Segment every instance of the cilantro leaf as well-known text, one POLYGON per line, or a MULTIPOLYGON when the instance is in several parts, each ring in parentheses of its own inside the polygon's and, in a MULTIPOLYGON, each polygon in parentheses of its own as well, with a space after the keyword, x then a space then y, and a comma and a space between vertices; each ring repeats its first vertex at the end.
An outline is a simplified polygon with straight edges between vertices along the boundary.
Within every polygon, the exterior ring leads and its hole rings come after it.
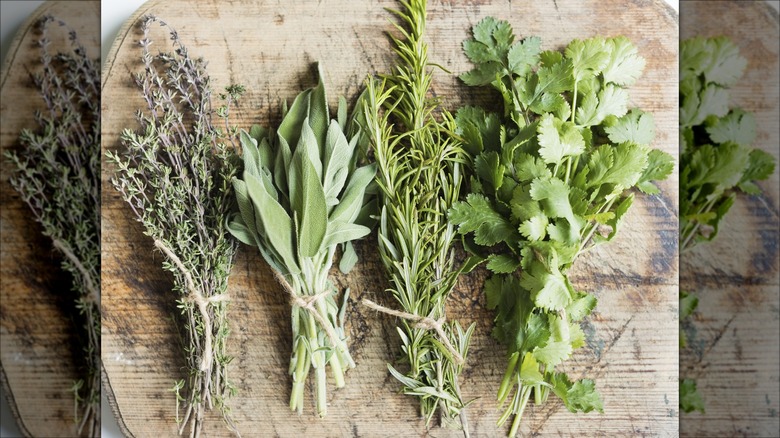
POLYGON ((642 173, 637 184, 637 188, 644 193, 649 194, 657 194, 661 192, 658 189, 652 182, 666 179, 671 173, 674 168, 674 159, 670 154, 653 148, 648 155, 647 161, 647 165, 642 173))
POLYGON ((550 114, 543 116, 539 124, 538 129, 539 136, 538 139, 540 147, 539 153, 546 163, 555 164, 560 164, 565 157, 580 155, 584 152, 585 144, 581 132, 570 122, 564 122, 550 114))
POLYGON ((653 116, 638 109, 633 109, 625 115, 614 119, 604 128, 611 142, 616 143, 631 142, 640 145, 650 145, 654 139, 655 133, 655 128, 653 116))
POLYGON ((514 257, 504 254, 491 254, 488 258, 487 269, 495 273, 502 274, 507 274, 516 271, 520 264, 520 261, 514 257))
POLYGON ((514 74, 522 76, 530 72, 533 67, 539 62, 539 56, 541 43, 541 39, 537 37, 530 37, 525 39, 521 42, 517 42, 512 45, 507 54, 508 67, 514 74))
POLYGON ((481 245, 490 246, 507 239, 515 232, 512 226, 503 216, 493 209, 489 201, 485 196, 477 194, 469 194, 465 202, 457 202, 449 211, 449 220, 454 224, 458 226, 458 231, 463 234, 474 232, 476 243, 481 245))
POLYGON ((596 37, 585 40, 580 40, 576 39, 569 43, 565 51, 565 56, 572 60, 572 68, 575 81, 579 81, 584 79, 589 75, 595 76, 600 73, 608 64, 610 60, 610 52, 607 46, 605 39, 601 37, 596 37))
POLYGON ((720 144, 721 143, 731 142, 743 145, 749 145, 753 143, 756 135, 756 127, 755 120, 752 114, 737 109, 730 111, 725 117, 720 117, 708 118, 705 123, 705 130, 709 135, 712 142, 720 144))
POLYGON ((606 39, 606 46, 610 53, 609 60, 604 68, 602 73, 604 77, 605 82, 615 84, 621 86, 629 86, 633 85, 641 74, 645 66, 645 60, 639 55, 636 47, 624 36, 606 39))

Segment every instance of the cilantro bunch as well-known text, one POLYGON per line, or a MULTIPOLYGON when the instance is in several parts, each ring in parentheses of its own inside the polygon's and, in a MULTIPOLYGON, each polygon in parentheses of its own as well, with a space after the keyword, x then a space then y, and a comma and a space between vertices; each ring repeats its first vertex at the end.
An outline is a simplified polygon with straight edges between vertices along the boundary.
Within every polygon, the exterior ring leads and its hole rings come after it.
MULTIPOLYGON (((327 410, 327 387, 326 366, 330 365, 337 388, 345 386, 344 371, 356 366, 347 348, 344 324, 348 293, 344 294, 343 305, 337 305, 335 298, 337 293, 328 276, 337 247, 369 234, 370 228, 365 225, 372 197, 365 194, 377 171, 374 164, 358 167, 358 160, 365 147, 358 144, 362 137, 356 123, 347 117, 346 102, 341 98, 336 121, 330 119, 321 73, 318 85, 299 94, 285 114, 276 134, 256 125, 240 134, 244 166, 243 175, 232 179, 239 210, 228 225, 230 232, 239 240, 258 249, 290 296, 292 303, 292 324, 293 342, 290 369, 293 384, 289 408, 302 412, 305 397, 304 391, 310 370, 314 369, 317 413, 325 417, 327 410)), ((342 259, 356 261, 351 244, 342 259)), ((359 105, 355 115, 362 114, 359 105)))
MULTIPOLYGON (((719 225, 733 204, 739 192, 757 196, 762 192, 755 181, 767 179, 773 172, 775 167, 774 158, 766 152, 751 147, 756 135, 756 127, 753 115, 738 108, 729 108, 729 90, 743 75, 747 60, 739 54, 739 48, 727 37, 704 38, 696 37, 682 42, 680 48, 680 145, 680 252, 687 252, 700 243, 714 240, 719 232, 719 225)), ((687 378, 680 381, 680 408, 685 412, 704 411, 704 403, 694 379, 687 378)), ((685 347, 686 341, 682 325, 694 311, 699 300, 690 292, 680 292, 681 349, 685 347)))
POLYGON ((576 290, 566 275, 579 254, 598 244, 612 240, 635 195, 629 190, 635 187, 645 193, 659 193, 651 181, 666 178, 673 168, 672 156, 650 147, 654 137, 653 116, 637 108, 629 109, 627 88, 635 83, 646 63, 626 37, 573 39, 563 52, 541 50, 541 40, 534 36, 516 42, 510 23, 487 17, 473 28, 473 38, 466 40, 462 48, 476 67, 460 77, 469 86, 490 86, 500 93, 503 110, 496 113, 469 106, 458 111, 455 120, 465 149, 472 156, 475 175, 470 182, 472 194, 449 210, 449 217, 475 252, 484 252, 479 246, 493 249, 485 258, 492 275, 484 284, 488 307, 497 311, 493 336, 508 348, 509 361, 497 395, 500 404, 510 401, 498 424, 515 415, 509 434, 516 435, 524 409, 533 394, 535 404, 544 403, 551 392, 558 396, 571 412, 602 410, 602 402, 591 379, 574 380, 554 369, 586 342, 578 322, 591 313, 597 299, 589 293, 576 290))
POLYGON ((773 157, 766 152, 750 147, 755 138, 755 121, 753 115, 738 108, 729 109, 729 88, 735 84, 742 75, 747 62, 739 53, 738 47, 726 37, 708 38, 697 37, 681 42, 680 87, 680 120, 681 142, 680 167, 680 231, 681 251, 686 251, 703 241, 711 241, 716 237, 720 222, 733 204, 738 191, 752 195, 760 194, 761 190, 753 181, 766 179, 773 173, 775 165, 773 157))

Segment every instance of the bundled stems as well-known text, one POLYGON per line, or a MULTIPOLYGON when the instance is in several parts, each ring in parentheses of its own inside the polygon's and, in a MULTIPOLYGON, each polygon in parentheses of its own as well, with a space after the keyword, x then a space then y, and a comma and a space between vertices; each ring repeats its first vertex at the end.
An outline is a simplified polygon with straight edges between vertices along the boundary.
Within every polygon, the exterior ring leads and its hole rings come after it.
POLYGON ((402 37, 391 37, 400 60, 393 73, 382 76, 381 82, 369 77, 367 83, 366 124, 378 168, 377 181, 380 191, 380 213, 379 245, 381 257, 391 283, 390 291, 403 310, 399 312, 372 305, 374 309, 402 318, 398 331, 402 341, 403 360, 410 367, 404 375, 388 365, 390 372, 404 385, 403 392, 419 398, 421 414, 428 424, 438 410, 443 424, 461 427, 468 436, 458 378, 466 358, 473 325, 464 331, 458 323, 446 323, 445 303, 462 269, 455 266, 453 244, 456 234, 445 213, 459 198, 462 179, 463 152, 454 134, 454 121, 448 112, 441 110, 441 122, 433 115, 439 109, 436 100, 429 96, 432 80, 425 41, 426 1, 402 0, 403 11, 390 11, 401 19, 403 25, 395 25, 402 37))
POLYGON ((83 377, 73 383, 74 403, 74 417, 79 435, 99 436, 100 430, 100 212, 100 135, 99 61, 90 59, 73 30, 51 16, 45 16, 35 25, 41 35, 37 42, 41 50, 41 71, 30 75, 44 102, 46 108, 34 115, 38 131, 24 130, 20 137, 21 149, 5 154, 16 169, 9 182, 29 207, 34 219, 42 226, 44 235, 50 238, 56 251, 62 255, 61 267, 73 276, 72 290, 76 295, 76 306, 83 330, 80 334, 85 359, 79 370, 83 377), (67 29, 72 52, 54 54, 50 52, 50 25, 54 22, 67 29))
POLYGON ((182 435, 189 425, 190 437, 201 436, 206 409, 218 408, 230 429, 237 435, 226 400, 237 391, 228 380, 227 366, 231 359, 227 354, 226 343, 229 332, 227 313, 229 298, 225 291, 237 244, 228 234, 227 219, 234 205, 230 181, 237 169, 237 158, 228 143, 236 133, 225 120, 225 130, 219 128, 214 116, 226 118, 232 104, 244 89, 239 86, 230 86, 222 97, 226 102, 225 106, 213 108, 210 80, 205 70, 205 60, 191 58, 175 30, 160 22, 169 30, 175 53, 150 54, 150 27, 157 19, 151 15, 141 19, 143 72, 134 75, 135 83, 142 92, 146 108, 136 114, 141 127, 136 133, 127 128, 121 135, 124 150, 107 153, 108 161, 114 165, 116 173, 112 181, 158 250, 164 255, 163 268, 173 274, 173 290, 178 294, 177 305, 186 323, 183 343, 188 372, 186 378, 176 382, 172 390, 176 398, 176 418, 182 435), (179 416, 182 402, 184 415, 179 416))
MULTIPOLYGON (((293 276, 291 285, 280 272, 274 271, 274 276, 290 296, 292 307, 291 313, 294 337, 290 371, 293 378, 293 384, 290 399, 290 409, 301 413, 304 407, 306 378, 311 368, 315 369, 315 390, 316 408, 319 416, 324 417, 327 413, 327 381, 325 367, 329 363, 337 389, 345 386, 344 371, 356 366, 346 346, 342 315, 340 324, 333 325, 332 311, 329 315, 328 308, 335 309, 334 292, 327 282, 328 269, 322 269, 317 273, 311 276, 309 281, 303 276, 293 276), (329 353, 321 347, 333 348, 333 353, 329 353)), ((325 255, 332 259, 333 253, 325 255)), ((313 268, 314 262, 307 268, 313 268)), ((313 274, 309 269, 303 269, 313 274)))
POLYGON ((359 145, 362 137, 354 116, 363 114, 357 110, 348 118, 345 98, 339 99, 338 120, 331 120, 321 71, 318 85, 302 92, 296 97, 275 133, 257 125, 240 135, 244 168, 240 177, 233 178, 238 211, 228 225, 231 233, 243 243, 256 247, 269 265, 291 301, 292 351, 289 372, 293 380, 289 407, 301 414, 304 408, 306 381, 313 368, 316 411, 321 418, 327 414, 327 379, 326 368, 329 364, 338 389, 345 385, 345 371, 356 366, 347 348, 344 325, 348 290, 340 307, 336 302, 337 292, 327 277, 337 248, 341 244, 346 258, 356 259, 350 242, 368 234, 371 229, 361 223, 370 214, 363 214, 370 198, 366 191, 375 174, 375 165, 359 166, 365 146, 359 145))

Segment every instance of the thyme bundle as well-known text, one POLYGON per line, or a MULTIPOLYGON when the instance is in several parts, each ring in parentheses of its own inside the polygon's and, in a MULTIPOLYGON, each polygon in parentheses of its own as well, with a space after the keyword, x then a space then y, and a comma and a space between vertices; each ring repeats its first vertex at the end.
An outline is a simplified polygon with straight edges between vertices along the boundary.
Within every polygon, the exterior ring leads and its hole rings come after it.
POLYGON ((76 295, 76 308, 82 320, 84 363, 81 372, 83 377, 74 383, 74 417, 78 424, 76 433, 81 434, 86 428, 90 436, 99 436, 100 430, 100 157, 100 88, 99 60, 90 59, 73 29, 67 29, 71 52, 51 54, 49 28, 52 22, 66 28, 66 23, 45 15, 34 25, 41 34, 39 39, 41 71, 30 75, 45 104, 45 109, 34 115, 38 130, 24 130, 20 137, 21 149, 5 153, 16 169, 10 180, 11 184, 31 210, 34 218, 43 227, 43 234, 51 239, 54 247, 63 257, 61 267, 73 277, 71 288, 76 295))
POLYGON ((403 11, 391 10, 404 24, 394 24, 403 38, 390 37, 401 60, 392 73, 383 76, 381 83, 370 77, 367 82, 365 113, 367 131, 378 167, 377 181, 379 188, 381 210, 379 232, 380 255, 391 283, 390 291, 403 310, 395 311, 367 302, 371 307, 403 319, 398 329, 405 361, 410 369, 404 374, 388 364, 389 372, 403 384, 403 393, 419 398, 421 413, 428 424, 438 410, 443 424, 460 427, 468 434, 458 380, 466 358, 474 324, 465 330, 456 322, 446 323, 445 303, 464 267, 455 267, 453 243, 457 236, 453 226, 447 222, 447 212, 459 198, 462 176, 463 152, 458 141, 452 134, 455 128, 451 115, 428 96, 432 81, 427 54, 427 45, 423 39, 426 17, 426 0, 401 0, 403 11), (433 116, 436 110, 441 110, 441 121, 433 116))
POLYGON ((215 110, 212 105, 212 90, 204 59, 192 59, 176 32, 161 20, 160 25, 169 29, 175 53, 150 54, 149 30, 156 17, 147 15, 140 21, 143 36, 139 43, 142 48, 143 71, 134 75, 134 82, 142 92, 146 105, 145 111, 138 111, 139 131, 125 129, 120 136, 124 150, 106 153, 116 170, 112 183, 129 205, 137 220, 143 224, 145 234, 154 240, 154 245, 166 256, 162 267, 174 275, 173 291, 178 294, 177 304, 185 321, 185 352, 189 375, 174 385, 177 401, 176 420, 180 425, 180 435, 190 423, 190 436, 199 437, 203 426, 205 409, 218 408, 229 428, 238 435, 226 400, 237 391, 228 379, 227 366, 231 359, 225 350, 229 332, 227 313, 229 298, 225 292, 237 245, 227 231, 227 219, 234 205, 231 179, 236 173, 238 162, 231 143, 237 131, 228 125, 230 106, 244 90, 239 86, 230 86, 222 97, 227 103, 215 110), (224 129, 218 126, 214 115, 224 118, 224 129), (179 403, 184 403, 184 416, 179 416, 179 403))
MULTIPOLYGON (((326 382, 326 366, 330 365, 337 388, 345 386, 344 371, 356 367, 347 347, 344 327, 348 290, 344 295, 342 306, 338 306, 335 299, 337 293, 327 276, 338 245, 344 245, 369 233, 371 229, 364 225, 372 196, 366 196, 366 190, 374 178, 376 166, 372 164, 358 167, 358 160, 366 146, 359 147, 360 130, 353 117, 348 118, 345 99, 339 99, 338 120, 330 119, 323 79, 320 73, 318 85, 299 94, 285 114, 275 134, 255 124, 249 133, 242 131, 240 137, 243 153, 244 170, 241 178, 232 178, 240 212, 228 225, 232 234, 246 244, 257 247, 288 294, 292 304, 292 324, 293 344, 289 371, 292 377, 290 408, 302 413, 305 386, 309 372, 313 367, 315 374, 316 409, 320 417, 327 413, 326 382)), ((360 104, 355 114, 360 116, 360 104)))

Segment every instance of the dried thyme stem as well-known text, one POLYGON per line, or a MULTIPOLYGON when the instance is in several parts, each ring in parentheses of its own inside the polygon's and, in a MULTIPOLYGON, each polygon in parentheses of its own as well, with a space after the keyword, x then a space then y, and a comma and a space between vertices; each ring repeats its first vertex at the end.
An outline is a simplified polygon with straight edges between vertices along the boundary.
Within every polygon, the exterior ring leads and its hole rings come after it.
POLYGON ((41 36, 37 41, 41 51, 41 69, 30 76, 45 104, 45 110, 35 113, 34 118, 38 127, 37 131, 25 130, 20 135, 21 149, 5 154, 16 169, 10 180, 11 184, 31 210, 33 218, 42 226, 44 235, 51 239, 54 248, 64 256, 60 266, 73 276, 72 291, 76 293, 76 308, 81 319, 84 361, 79 370, 82 376, 72 387, 74 395, 74 418, 79 436, 85 432, 92 436, 100 436, 100 293, 99 288, 100 256, 100 135, 99 61, 90 59, 73 30, 51 16, 45 16, 35 25, 41 36), (54 22, 67 29, 71 52, 51 54, 49 26, 54 22))
POLYGON ((231 431, 238 435, 225 400, 236 392, 227 378, 227 365, 231 359, 226 354, 228 296, 225 291, 237 244, 229 235, 225 224, 234 204, 230 180, 235 174, 238 160, 230 144, 236 132, 227 123, 222 131, 213 120, 215 115, 226 119, 230 105, 244 89, 239 86, 228 87, 225 106, 213 109, 210 80, 205 70, 205 60, 191 58, 176 31, 161 22, 170 32, 175 53, 150 54, 150 26, 158 20, 150 15, 141 19, 143 72, 133 76, 143 95, 147 108, 136 115, 141 128, 136 132, 126 129, 121 136, 124 149, 107 153, 108 161, 115 166, 116 172, 112 182, 144 227, 144 234, 152 238, 156 247, 167 257, 162 266, 174 275, 173 290, 179 295, 177 303, 185 321, 185 350, 189 371, 186 379, 176 382, 173 389, 177 398, 176 415, 180 435, 189 427, 191 437, 201 436, 206 409, 218 408, 231 431), (184 403, 184 415, 179 419, 179 403, 184 403))

